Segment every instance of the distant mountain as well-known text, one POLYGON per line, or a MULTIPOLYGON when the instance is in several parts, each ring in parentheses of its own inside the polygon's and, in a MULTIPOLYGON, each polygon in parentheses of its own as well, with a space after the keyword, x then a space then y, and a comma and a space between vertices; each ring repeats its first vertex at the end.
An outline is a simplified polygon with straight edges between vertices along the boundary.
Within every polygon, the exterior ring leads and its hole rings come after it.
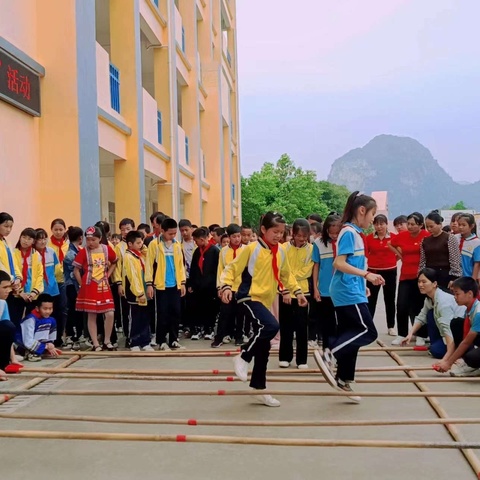
POLYGON ((480 211, 480 182, 465 184, 456 183, 438 163, 427 148, 412 138, 389 135, 379 135, 363 147, 354 149, 337 159, 333 164, 328 178, 329 182, 346 186, 350 191, 359 190, 366 193, 388 190, 389 211, 391 217, 401 214, 408 214, 414 211, 426 212, 462 201, 471 208, 480 211))

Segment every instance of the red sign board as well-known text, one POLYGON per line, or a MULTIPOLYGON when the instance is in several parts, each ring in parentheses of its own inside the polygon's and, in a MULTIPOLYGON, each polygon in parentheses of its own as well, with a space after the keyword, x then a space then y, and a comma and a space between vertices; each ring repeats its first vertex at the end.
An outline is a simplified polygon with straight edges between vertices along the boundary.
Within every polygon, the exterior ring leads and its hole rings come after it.
POLYGON ((28 68, 22 63, 6 52, 0 49, 0 99, 1 99, 34 116, 40 116, 40 82, 39 75, 28 68))

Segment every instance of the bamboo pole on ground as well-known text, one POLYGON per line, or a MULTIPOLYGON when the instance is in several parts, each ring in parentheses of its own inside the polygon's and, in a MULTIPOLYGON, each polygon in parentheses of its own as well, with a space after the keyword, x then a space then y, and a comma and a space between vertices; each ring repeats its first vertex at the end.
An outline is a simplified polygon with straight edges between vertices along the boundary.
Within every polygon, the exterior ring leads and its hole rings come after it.
MULTIPOLYGON (((80 390, 48 390, 43 391, 19 390, 0 390, 3 394, 51 396, 245 396, 258 395, 258 392, 251 390, 247 391, 243 390, 209 390, 205 391, 197 390, 165 390, 161 391, 155 390, 80 390)), ((302 396, 325 397, 348 397, 352 395, 366 397, 393 398, 412 398, 435 397, 456 398, 454 397, 471 398, 480 398, 480 392, 433 392, 429 391, 411 392, 355 392, 354 394, 342 391, 334 390, 325 391, 291 390, 262 390, 262 394, 277 396, 302 396)))
POLYGON ((192 419, 147 418, 133 417, 117 417, 82 415, 41 415, 17 413, 0 413, 0 418, 4 419, 23 420, 58 421, 86 422, 97 423, 124 424, 132 424, 200 426, 263 427, 347 427, 390 426, 430 425, 457 424, 467 425, 480 424, 480 418, 451 418, 385 420, 372 419, 368 420, 332 420, 312 421, 298 420, 280 421, 230 420, 192 419))
MULTIPOLYGON (((0 388, 0 405, 1 405, 14 398, 21 394, 16 391, 24 393, 42 383, 50 377, 40 377, 36 376, 35 378, 17 388, 12 390, 8 393, 4 391, 0 388)), ((80 360, 80 356, 75 356, 59 364, 56 368, 59 371, 64 371, 65 368, 79 360, 80 360)))
MULTIPOLYGON (((439 392, 433 393, 422 383, 422 379, 412 371, 406 371, 406 374, 411 378, 416 379, 415 385, 421 393, 427 393, 429 394, 426 399, 437 415, 442 419, 449 420, 448 414, 435 397, 441 397, 443 392, 439 392)), ((480 478, 480 461, 476 454, 468 447, 460 449, 462 453, 478 478, 480 478)), ((457 427, 446 422, 444 426, 454 441, 458 442, 463 442, 464 438, 457 427)), ((403 361, 395 352, 388 352, 387 354, 401 366, 405 363, 403 361)), ((381 346, 385 346, 382 341, 377 340, 377 343, 381 346)))
POLYGON ((251 445, 276 446, 321 447, 350 447, 373 448, 405 448, 454 449, 480 449, 480 442, 443 442, 409 441, 373 440, 350 440, 306 439, 272 438, 224 436, 194 435, 170 435, 123 433, 104 433, 48 431, 36 431, 0 430, 0 438, 45 439, 82 440, 107 441, 124 441, 198 443, 251 445))
MULTIPOLYGON (((168 376, 124 374, 118 374, 74 373, 44 373, 39 374, 24 372, 20 374, 13 374, 7 375, 11 378, 45 378, 84 379, 119 380, 147 381, 206 382, 241 382, 236 376, 220 376, 216 375, 204 376, 168 376)), ((274 376, 269 379, 269 383, 310 383, 321 384, 326 383, 324 379, 320 377, 303 377, 290 375, 285 377, 274 376)), ((461 377, 439 376, 437 377, 423 377, 421 382, 430 383, 480 383, 480 377, 461 377)), ((415 383, 417 380, 411 378, 393 377, 364 377, 356 380, 356 383, 376 383, 380 384, 387 383, 415 383)))

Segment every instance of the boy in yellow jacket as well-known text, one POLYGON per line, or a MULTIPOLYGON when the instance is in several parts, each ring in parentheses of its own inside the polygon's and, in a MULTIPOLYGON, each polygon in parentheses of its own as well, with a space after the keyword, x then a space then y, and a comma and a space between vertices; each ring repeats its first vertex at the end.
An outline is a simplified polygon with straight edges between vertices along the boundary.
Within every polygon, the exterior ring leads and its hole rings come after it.
POLYGON ((146 281, 148 298, 152 299, 155 293, 157 309, 156 340, 161 350, 184 349, 178 342, 178 331, 181 314, 181 299, 185 294, 186 275, 181 244, 175 238, 177 234, 177 223, 174 219, 166 218, 161 225, 162 232, 161 236, 150 243, 148 248, 146 268, 146 281), (168 344, 166 340, 167 333, 169 338, 168 344))
POLYGON ((130 347, 131 351, 154 351, 150 344, 150 317, 147 302, 145 278, 145 260, 142 255, 143 239, 143 234, 138 231, 129 231, 125 239, 128 247, 123 258, 123 265, 125 292, 126 299, 130 307, 131 324, 130 327, 130 347))

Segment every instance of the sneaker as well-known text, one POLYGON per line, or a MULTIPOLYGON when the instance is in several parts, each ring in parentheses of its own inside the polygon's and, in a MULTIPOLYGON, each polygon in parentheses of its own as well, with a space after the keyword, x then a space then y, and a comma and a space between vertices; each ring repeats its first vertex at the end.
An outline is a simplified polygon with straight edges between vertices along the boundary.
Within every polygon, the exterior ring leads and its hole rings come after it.
POLYGON ((117 326, 116 331, 118 334, 122 334, 123 333, 123 329, 122 327, 118 327, 117 326))
POLYGON ((183 334, 183 338, 187 339, 191 338, 191 333, 189 329, 185 329, 183 334))
POLYGON ((214 334, 212 333, 206 333, 203 338, 206 340, 213 340, 214 338, 214 334))
POLYGON ((150 346, 153 348, 158 346, 158 343, 154 340, 153 340, 150 342, 150 346))
POLYGON ((139 346, 133 346, 135 347, 131 347, 130 350, 130 351, 135 352, 140 352, 141 350, 139 346))
POLYGON ((200 340, 200 334, 196 333, 193 333, 195 334, 191 335, 190 339, 194 341, 199 340, 200 340))
POLYGON ((93 343, 89 340, 87 338, 84 342, 84 343, 87 348, 91 348, 93 347, 93 343))
POLYGON ((178 341, 175 341, 170 345, 170 349, 179 350, 183 350, 187 348, 183 346, 178 342, 178 341))
POLYGON ((33 353, 28 353, 25 358, 26 361, 33 362, 37 362, 41 361, 41 356, 38 355, 33 353))
POLYGON ((249 341, 249 337, 246 335, 244 335, 243 338, 243 343, 248 343, 249 341))
POLYGON ((337 383, 333 374, 331 370, 331 363, 330 359, 325 359, 325 353, 322 355, 317 349, 314 353, 314 358, 317 364, 320 369, 322 374, 325 379, 331 386, 335 388, 337 387, 337 383))
POLYGON ((290 364, 290 362, 284 361, 280 361, 279 363, 279 367, 282 368, 289 368, 290 364))
POLYGON ((394 328, 388 328, 388 335, 391 336, 395 336, 393 337, 397 336, 397 335, 394 328))
POLYGON ((79 343, 78 341, 73 343, 72 350, 77 351, 79 351, 81 349, 80 342, 79 343))
POLYGON ((397 346, 401 346, 403 341, 404 337, 400 336, 397 336, 393 341, 392 339, 391 345, 397 346))
POLYGON ((237 339, 235 342, 235 346, 242 346, 243 344, 243 340, 241 339, 237 339))
POLYGON ((231 343, 232 342, 232 338, 228 335, 223 338, 222 343, 227 344, 231 343))
POLYGON ((319 347, 317 341, 313 340, 309 340, 308 342, 308 346, 309 348, 318 349, 319 347))
POLYGON ((270 407, 278 407, 281 405, 280 401, 279 401, 270 395, 254 395, 254 398, 263 404, 270 407))
POLYGON ((20 355, 15 355, 15 359, 17 362, 21 362, 24 361, 25 357, 24 357, 20 355))
MULTIPOLYGON (((337 388, 343 392, 354 393, 353 388, 352 390, 350 382, 345 382, 339 379, 337 381, 337 388)), ((361 401, 361 397, 359 396, 354 395, 350 395, 346 398, 349 398, 352 402, 356 403, 360 403, 361 401)))
POLYGON ((155 351, 153 347, 151 345, 147 345, 143 347, 142 346, 142 351, 150 352, 154 352, 155 351))
POLYGON ((457 364, 457 363, 453 365, 449 373, 453 377, 476 377, 480 376, 480 369, 476 368, 478 369, 468 366, 465 362, 461 362, 463 363, 457 364))
POLYGON ((83 336, 85 335, 82 335, 80 336, 78 341, 81 343, 84 343, 88 340, 83 336))
POLYGON ((239 355, 234 358, 234 370, 237 377, 243 382, 247 382, 248 378, 248 363, 240 356, 242 355, 239 355))
POLYGON ((71 338, 72 337, 67 337, 65 341, 62 345, 61 348, 67 350, 71 350, 73 346, 73 342, 71 338))
POLYGON ((426 344, 425 339, 417 336, 416 339, 416 346, 419 347, 424 347, 426 344))
POLYGON ((222 341, 218 341, 214 340, 211 344, 211 348, 218 348, 222 346, 223 344, 223 342, 222 341))
POLYGON ((162 351, 171 351, 171 350, 168 345, 168 344, 164 342, 164 343, 161 344, 159 350, 162 351))
POLYGON ((309 364, 299 364, 298 366, 297 364, 297 369, 305 370, 309 368, 308 365, 309 364))

